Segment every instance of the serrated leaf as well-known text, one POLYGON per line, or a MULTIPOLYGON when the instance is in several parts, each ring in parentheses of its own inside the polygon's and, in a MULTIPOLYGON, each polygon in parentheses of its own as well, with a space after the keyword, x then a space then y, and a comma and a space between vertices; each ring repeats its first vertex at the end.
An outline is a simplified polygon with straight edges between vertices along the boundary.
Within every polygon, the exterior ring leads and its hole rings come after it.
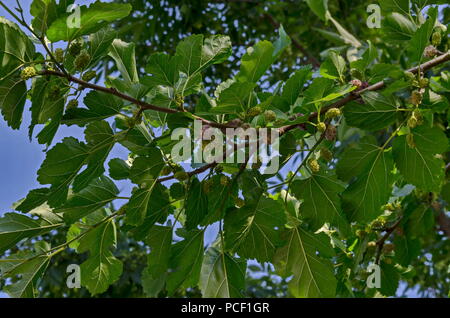
POLYGON ((306 297, 310 298, 319 297, 331 297, 335 296, 337 283, 334 274, 331 262, 327 258, 333 255, 333 251, 328 239, 324 233, 313 234, 300 227, 296 227, 285 231, 283 238, 289 243, 278 249, 274 257, 274 263, 275 267, 280 274, 285 277, 293 275, 293 277, 289 283, 289 291, 296 297, 306 297))
POLYGON ((322 21, 326 21, 327 19, 328 4, 328 0, 306 0, 306 2, 310 8, 322 21))
POLYGON ((186 201, 186 223, 185 225, 188 230, 196 228, 204 219, 208 213, 208 199, 207 195, 203 190, 203 186, 197 178, 191 180, 186 201))
POLYGON ((311 70, 311 66, 305 66, 296 71, 286 82, 283 88, 282 95, 281 95, 290 105, 294 105, 296 101, 304 89, 307 81, 311 79, 312 74, 311 70))
POLYGON ((173 245, 171 250, 169 264, 170 271, 167 280, 167 290, 170 296, 181 286, 186 287, 197 286, 200 275, 201 265, 203 260, 204 250, 204 232, 199 230, 192 230, 183 235, 184 239, 181 241, 173 245))
POLYGON ((393 100, 382 95, 376 92, 367 92, 361 95, 365 104, 360 104, 356 102, 352 102, 344 107, 344 116, 348 125, 371 131, 382 129, 392 124, 396 120, 397 112, 397 108, 393 100))
POLYGON ((246 82, 248 83, 234 83, 227 88, 220 92, 220 95, 216 107, 211 108, 210 112, 217 114, 225 114, 239 112, 244 112, 250 107, 254 106, 255 99, 251 97, 251 96, 256 85, 253 83, 246 82))
POLYGON ((47 31, 47 37, 51 42, 66 41, 70 41, 84 35, 87 35, 95 32, 114 21, 125 17, 129 15, 132 8, 130 4, 121 4, 96 2, 88 6, 80 6, 80 27, 72 27, 67 22, 68 19, 74 12, 69 12, 61 16, 51 24, 47 31))
POLYGON ((127 43, 119 39, 115 39, 110 47, 109 55, 116 61, 116 65, 122 76, 125 81, 129 83, 138 83, 139 81, 137 70, 135 54, 135 43, 127 43))
POLYGON ((350 221, 355 221, 364 223, 369 222, 379 216, 382 212, 381 207, 386 204, 392 191, 392 187, 393 179, 392 175, 393 163, 392 154, 380 148, 376 151, 372 152, 365 157, 363 166, 355 181, 349 185, 342 195, 342 206, 350 221))
POLYGON ((342 183, 337 180, 335 176, 329 174, 321 173, 319 174, 313 174, 310 178, 303 180, 296 180, 292 182, 291 189, 292 192, 296 198, 303 201, 300 207, 300 216, 308 221, 314 231, 322 227, 326 223, 330 223, 337 226, 341 229, 345 228, 347 223, 341 209, 341 204, 339 195, 345 189, 342 183))
POLYGON ((120 278, 123 268, 123 263, 112 255, 111 248, 116 247, 116 227, 114 221, 111 219, 104 222, 99 226, 85 234, 79 241, 79 245, 77 249, 79 253, 89 252, 89 256, 87 260, 80 265, 81 277, 81 284, 87 288, 92 295, 100 294, 106 291, 108 287, 120 278))
POLYGON ((14 23, 0 16, 0 63, 1 67, 0 72, 0 79, 4 79, 6 75, 10 75, 24 63, 32 61, 35 54, 35 47, 31 41, 23 31, 14 23))
POLYGON ((30 7, 30 12, 33 17, 32 24, 33 28, 36 33, 40 35, 44 35, 50 25, 58 16, 58 10, 55 0, 33 0, 30 7))
POLYGON ((11 76, 4 79, 0 81, 0 106, 2 114, 4 118, 8 125, 13 129, 19 129, 22 121, 22 117, 23 111, 25 105, 27 90, 26 84, 16 73, 16 76, 11 76))
POLYGON ((237 252, 241 257, 250 258, 254 258, 261 262, 270 261, 277 247, 281 244, 280 229, 286 222, 285 214, 282 207, 279 202, 265 197, 261 195, 259 199, 239 209, 236 209, 228 213, 225 217, 225 223, 224 227, 225 233, 225 246, 229 249, 237 252))
POLYGON ((106 205, 116 199, 119 191, 113 182, 109 178, 102 176, 99 178, 94 180, 86 187, 72 197, 61 207, 54 210, 54 212, 63 214, 64 219, 68 225, 82 218, 106 205))
POLYGON ((6 213, 0 219, 0 254, 12 247, 23 239, 32 237, 44 234, 55 228, 61 226, 61 223, 55 224, 44 224, 40 221, 36 220, 24 215, 15 213, 6 213))
POLYGON ((382 22, 382 29, 385 34, 388 41, 399 41, 401 42, 410 40, 417 29, 416 25, 405 16, 396 12, 394 12, 386 16, 386 17, 382 22))
POLYGON ((94 121, 102 120, 120 113, 120 111, 124 105, 121 99, 110 94, 109 94, 92 90, 84 97, 84 103, 87 108, 81 108, 79 107, 67 110, 62 119, 62 123, 68 125, 76 124, 77 125, 82 126, 94 121))
POLYGON ((109 168, 109 175, 112 179, 117 180, 123 180, 129 178, 130 172, 130 166, 123 160, 119 158, 115 158, 111 160, 110 160, 108 164, 109 168))
POLYGON ((97 65, 98 61, 107 55, 110 47, 112 44, 117 34, 111 27, 106 27, 90 35, 89 36, 88 51, 91 57, 88 68, 97 65))
POLYGON ((321 65, 320 69, 320 73, 323 77, 331 79, 338 79, 342 82, 344 79, 344 74, 346 67, 346 63, 344 59, 336 52, 334 51, 330 51, 328 55, 328 57, 321 65))
POLYGON ((429 43, 430 38, 432 34, 435 25, 437 14, 437 9, 431 7, 428 12, 428 18, 425 23, 420 26, 414 34, 409 42, 408 49, 410 53, 412 62, 417 62, 422 60, 423 54, 426 47, 429 43))
POLYGON ((212 246, 207 251, 204 257, 201 272, 199 285, 204 298, 235 298, 242 297, 242 291, 244 290, 245 286, 246 260, 238 259, 229 254, 224 252, 220 247, 212 246))
POLYGON ((448 148, 448 142, 446 136, 437 128, 430 128, 425 125, 412 130, 415 147, 411 148, 408 144, 406 135, 400 136, 394 139, 393 144, 393 154, 396 165, 407 182, 412 184, 423 190, 428 191, 439 192, 444 178, 444 161, 433 156, 439 152, 445 152, 448 148))
POLYGON ((38 280, 42 277, 49 263, 50 257, 46 254, 40 254, 44 251, 37 250, 36 252, 26 251, 21 251, 4 259, 0 259, 0 273, 3 278, 20 276, 20 280, 11 285, 7 286, 2 290, 14 298, 32 298, 36 297, 38 280))

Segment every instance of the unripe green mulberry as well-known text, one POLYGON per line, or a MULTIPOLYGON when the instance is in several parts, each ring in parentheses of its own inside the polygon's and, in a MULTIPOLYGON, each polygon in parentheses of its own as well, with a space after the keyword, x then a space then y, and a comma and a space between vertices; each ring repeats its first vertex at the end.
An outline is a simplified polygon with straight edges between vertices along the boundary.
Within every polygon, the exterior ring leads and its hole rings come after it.
POLYGON ((70 44, 68 51, 71 56, 75 57, 81 52, 82 48, 83 45, 81 40, 77 40, 70 44))
POLYGON ((308 165, 312 172, 315 173, 319 172, 320 170, 320 166, 317 160, 315 159, 312 159, 308 160, 308 165))
POLYGON ((425 88, 429 85, 429 81, 428 78, 423 78, 419 80, 419 87, 421 88, 425 88))
POLYGON ((261 114, 262 111, 260 107, 259 106, 255 106, 255 107, 250 108, 247 113, 248 113, 249 116, 253 117, 258 115, 261 114))
POLYGON ((227 176, 223 175, 222 177, 221 175, 220 181, 221 185, 226 186, 229 184, 229 178, 227 176))
POLYGON ((410 82, 413 82, 416 78, 415 74, 411 72, 407 71, 403 73, 405 74, 404 75, 406 79, 410 82))
POLYGON ((79 55, 78 54, 74 61, 74 66, 76 70, 80 71, 86 68, 88 65, 90 61, 91 57, 87 50, 82 50, 79 55))
POLYGON ((327 127, 325 123, 323 122, 321 122, 317 124, 317 130, 321 133, 325 132, 325 131, 327 127))
POLYGON ((438 46, 440 45, 442 40, 441 33, 439 32, 434 32, 432 36, 432 43, 434 46, 438 46))
POLYGON ((78 100, 74 99, 73 99, 69 101, 66 107, 66 110, 71 109, 77 108, 79 103, 78 104, 78 100))
POLYGON ((176 104, 178 108, 183 108, 184 102, 183 96, 179 94, 176 94, 175 99, 175 104, 176 104))
POLYGON ((331 119, 337 117, 341 115, 341 110, 338 108, 331 108, 326 112, 325 117, 327 119, 331 119))
POLYGON ((266 122, 271 122, 275 121, 277 117, 275 112, 271 110, 268 110, 264 112, 264 115, 266 122))
POLYGON ((26 67, 22 70, 21 75, 20 74, 22 80, 27 80, 37 75, 36 69, 34 67, 30 66, 31 67, 26 67))
POLYGON ((174 174, 174 178, 180 181, 183 181, 188 179, 189 178, 189 174, 184 171, 179 171, 174 174))
POLYGON ((423 96, 421 92, 416 90, 417 91, 413 91, 411 97, 411 103, 416 106, 421 104, 422 102, 423 96))
POLYGON ((64 61, 64 50, 60 48, 57 48, 55 51, 54 55, 56 62, 61 63, 65 62, 64 61))
POLYGON ((85 73, 84 73, 82 77, 82 80, 88 82, 96 77, 97 75, 95 71, 89 71, 85 73))

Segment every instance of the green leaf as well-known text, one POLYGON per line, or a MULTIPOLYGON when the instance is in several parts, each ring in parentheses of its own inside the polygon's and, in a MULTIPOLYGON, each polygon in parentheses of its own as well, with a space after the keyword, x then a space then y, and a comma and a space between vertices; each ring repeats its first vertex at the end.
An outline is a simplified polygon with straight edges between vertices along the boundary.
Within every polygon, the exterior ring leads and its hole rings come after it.
POLYGON ((8 249, 12 247, 23 239, 32 237, 44 234, 55 228, 61 226, 61 224, 48 224, 31 218, 21 214, 13 213, 6 213, 0 219, 0 255, 8 249))
POLYGON ((0 73, 0 79, 3 81, 7 75, 13 74, 23 63, 32 61, 34 59, 35 51, 34 45, 24 32, 23 33, 16 24, 0 16, 0 66, 1 64, 0 73))
POLYGON ((49 263, 50 257, 46 254, 42 252, 46 251, 38 248, 36 252, 28 251, 21 251, 4 259, 0 259, 0 272, 3 279, 8 277, 13 278, 18 276, 21 278, 12 284, 4 287, 3 291, 7 293, 10 297, 17 298, 32 298, 37 296, 37 286, 39 279, 41 279, 49 263))
POLYGON ((130 177, 131 181, 141 186, 142 187, 133 193, 128 206, 126 220, 127 224, 136 225, 142 224, 151 206, 152 193, 157 183, 157 179, 164 165, 164 162, 160 150, 154 148, 150 148, 151 153, 150 157, 139 157, 134 160, 130 172, 130 177))
POLYGON ((22 121, 22 117, 23 111, 25 104, 27 92, 26 83, 17 75, 13 77, 8 77, 0 81, 0 106, 2 114, 4 118, 8 125, 13 129, 19 129, 22 121))
POLYGON ((111 160, 110 160, 108 164, 109 168, 109 175, 112 179, 117 180, 123 180, 129 178, 130 172, 130 166, 123 160, 119 158, 115 158, 111 160))
POLYGON ((339 194, 344 191, 344 187, 342 183, 337 180, 335 176, 324 173, 314 174, 309 178, 304 180, 295 180, 291 186, 292 192, 296 198, 303 201, 300 207, 300 213, 301 217, 307 219, 312 227, 314 231, 322 227, 326 223, 330 223, 337 226, 341 229, 344 229, 347 223, 342 213, 339 194))
POLYGON ((246 261, 242 259, 238 259, 224 252, 220 247, 213 246, 208 249, 204 258, 201 270, 201 275, 199 284, 203 298, 235 298, 242 297, 242 291, 244 290, 245 286, 246 261))
POLYGON ((170 55, 163 53, 153 53, 150 57, 147 65, 145 71, 152 74, 152 76, 147 78, 144 82, 148 86, 152 87, 160 85, 165 86, 174 87, 176 82, 178 81, 179 75, 177 71, 178 63, 177 57, 171 57, 170 55))
POLYGON ((127 43, 120 40, 119 39, 115 39, 110 47, 109 55, 116 61, 116 65, 122 76, 125 81, 129 83, 138 83, 139 79, 136 65, 135 50, 135 43, 127 43))
POLYGON ((201 67, 202 51, 203 39, 203 35, 199 34, 200 35, 192 35, 186 38, 179 42, 176 49, 176 56, 178 60, 179 64, 178 66, 180 71, 184 72, 188 76, 190 76, 197 72, 201 67))
POLYGON ((47 152, 46 158, 38 171, 38 181, 42 184, 52 184, 49 200, 50 206, 57 205, 65 202, 69 186, 71 182, 84 164, 89 155, 87 146, 76 139, 72 137, 67 137, 47 152))
POLYGON ((422 60, 424 49, 429 45, 429 41, 433 31, 435 25, 437 14, 437 9, 431 7, 428 12, 429 16, 425 23, 420 26, 414 34, 409 42, 408 50, 410 53, 412 61, 410 62, 417 62, 422 60))
POLYGON ((204 219, 208 213, 208 201, 207 194, 203 190, 203 186, 197 178, 192 179, 190 184, 186 202, 186 223, 185 225, 188 230, 196 228, 204 219))
POLYGON ((375 151, 370 150, 370 152, 364 155, 361 164, 361 171, 354 182, 352 182, 342 194, 342 206, 350 221, 362 222, 364 223, 369 222, 376 218, 383 212, 381 208, 387 202, 392 191, 393 176, 391 172, 393 168, 393 161, 391 153, 385 151, 381 148, 375 151))
POLYGON ((393 154, 396 165, 406 181, 425 191, 439 192, 442 183, 444 179, 444 161, 435 157, 435 153, 441 153, 448 150, 448 140, 442 131, 437 128, 431 128, 425 125, 418 127, 412 131, 415 147, 411 148, 408 144, 406 135, 400 136, 394 139, 393 144, 393 154))
POLYGON ((248 83, 234 83, 227 88, 223 90, 220 94, 216 107, 213 107, 210 111, 211 113, 222 114, 232 113, 239 112, 245 112, 249 108, 253 106, 255 99, 251 97, 254 89, 256 85, 253 83, 246 82, 248 83))
POLYGON ((397 108, 394 101, 376 92, 367 92, 361 95, 364 102, 364 104, 353 102, 344 107, 344 115, 348 125, 371 131, 382 129, 392 124, 396 120, 397 114, 397 108))
POLYGON ((386 262, 382 262, 380 266, 381 268, 380 273, 381 271, 381 276, 380 280, 381 282, 380 293, 386 296, 395 296, 399 283, 399 274, 397 271, 396 267, 392 264, 387 264, 386 262))
POLYGON ((337 282, 333 270, 332 264, 327 258, 332 256, 334 252, 325 233, 313 234, 300 227, 285 230, 283 238, 290 243, 278 248, 273 262, 277 270, 282 276, 287 277, 293 275, 293 277, 289 283, 289 291, 296 297, 306 297, 310 298, 321 297, 331 297, 335 296, 337 282))
POLYGON ((79 245, 77 249, 78 253, 90 252, 89 256, 87 260, 81 264, 80 268, 81 274, 81 284, 87 288, 92 295, 100 294, 106 291, 108 287, 119 279, 122 273, 123 267, 123 263, 112 255, 111 248, 116 246, 116 227, 113 220, 109 219, 97 227, 85 234, 79 241, 79 245))
MULTIPOLYGON (((160 184, 156 184, 151 191, 149 198, 146 204, 146 210, 143 208, 134 213, 144 213, 144 219, 142 224, 136 227, 132 231, 134 237, 138 240, 144 240, 155 223, 164 223, 168 216, 170 212, 173 212, 173 208, 171 204, 167 188, 160 184)), ((134 208, 131 204, 128 207, 129 209, 134 208)))
POLYGON ((84 97, 84 103, 88 108, 81 108, 79 107, 67 110, 62 119, 62 123, 68 125, 76 124, 82 126, 94 121, 102 120, 120 113, 120 111, 124 105, 121 99, 113 95, 92 90, 84 97))
POLYGON ((375 138, 372 136, 367 136, 358 143, 355 143, 348 145, 343 154, 336 167, 336 172, 338 177, 342 180, 348 182, 354 177, 362 174, 368 162, 373 161, 379 151, 379 147, 377 146, 375 138))
POLYGON ((33 17, 32 24, 34 31, 39 35, 44 35, 51 24, 58 16, 58 10, 55 0, 33 0, 30 7, 30 12, 33 17))
POLYGON ((95 32, 114 21, 125 17, 129 15, 132 8, 130 4, 124 4, 108 3, 96 2, 88 6, 80 6, 80 27, 70 27, 67 22, 68 18, 74 13, 69 12, 55 20, 50 26, 47 31, 47 37, 51 42, 66 41, 71 41, 81 36, 90 34, 95 32))
POLYGON ((410 14, 410 0, 379 0, 380 5, 383 10, 387 12, 398 12, 407 16, 410 14))
POLYGON ((225 215, 225 223, 224 227, 225 233, 225 244, 227 248, 237 252, 241 257, 250 258, 254 258, 261 262, 270 261, 277 247, 282 243, 279 229, 286 223, 285 215, 283 208, 278 201, 273 200, 260 195, 259 199, 239 209, 235 209, 225 215))
POLYGON ((147 267, 146 269, 150 274, 155 279, 161 275, 163 275, 166 273, 169 263, 170 255, 170 251, 172 244, 172 227, 162 226, 158 226, 154 225, 150 231, 145 241, 148 245, 152 251, 148 254, 147 261, 147 267))
POLYGON ((287 102, 288 100, 289 105, 294 105, 296 101, 304 89, 306 83, 312 78, 311 66, 304 66, 295 72, 286 82, 283 88, 282 96, 287 102))
POLYGON ((107 27, 100 30, 93 34, 89 35, 88 51, 91 57, 88 68, 97 65, 98 61, 107 55, 109 51, 109 49, 117 35, 117 32, 110 27, 107 27))
POLYGON ((408 41, 411 39, 417 28, 413 22, 403 15, 399 13, 394 12, 386 16, 386 17, 382 22, 382 29, 385 34, 388 41, 399 41, 401 42, 408 41))
POLYGON ((147 267, 143 270, 141 278, 145 293, 150 297, 157 297, 159 293, 164 287, 167 276, 167 271, 169 263, 172 240, 172 228, 163 226, 154 226, 150 231, 148 236, 145 240, 151 251, 147 257, 147 267))
POLYGON ((200 70, 203 70, 210 66, 210 65, 222 63, 228 59, 232 52, 231 47, 231 42, 229 36, 218 35, 214 35, 205 39, 202 47, 200 67, 200 70))
POLYGON ((246 54, 242 57, 240 71, 235 78, 240 82, 245 82, 256 83, 268 69, 273 62, 274 47, 272 43, 266 40, 264 40, 259 42, 253 47, 248 48, 246 54))
POLYGON ((363 73, 364 73, 371 63, 376 59, 378 55, 377 48, 373 45, 371 41, 368 41, 368 46, 361 58, 355 61, 351 62, 351 68, 354 68, 358 70, 363 73))
POLYGON ((151 154, 147 157, 137 157, 133 162, 130 172, 130 179, 133 183, 138 184, 147 183, 148 186, 153 183, 159 176, 161 171, 164 166, 164 163, 161 152, 158 148, 151 148, 151 154))
POLYGON ((320 69, 320 73, 323 77, 331 79, 339 79, 342 83, 345 79, 344 74, 346 67, 346 63, 344 59, 338 53, 334 51, 330 51, 326 60, 321 65, 320 69))
POLYGON ((326 21, 327 19, 328 4, 328 0, 306 0, 306 2, 310 8, 322 21, 326 21))
POLYGON ((394 239, 395 253, 395 258, 399 264, 406 267, 410 265, 413 260, 419 256, 421 248, 420 240, 416 238, 411 238, 404 236, 400 236, 396 235, 394 239))
POLYGON ((180 287, 189 287, 196 286, 199 280, 204 251, 204 232, 199 230, 193 230, 183 234, 184 239, 172 246, 170 254, 169 267, 170 271, 167 280, 167 290, 170 296, 180 287))
POLYGON ((115 143, 115 137, 109 124, 105 121, 97 121, 88 125, 85 130, 85 137, 89 151, 89 155, 85 163, 87 164, 87 168, 76 177, 73 182, 73 191, 78 192, 84 188, 94 179, 101 176, 104 172, 104 163, 115 143))
POLYGON ((117 197, 119 191, 113 182, 108 178, 103 176, 93 181, 85 188, 78 193, 69 198, 67 202, 61 207, 54 210, 54 212, 63 214, 64 219, 67 224, 71 224, 97 210, 111 202, 117 197))

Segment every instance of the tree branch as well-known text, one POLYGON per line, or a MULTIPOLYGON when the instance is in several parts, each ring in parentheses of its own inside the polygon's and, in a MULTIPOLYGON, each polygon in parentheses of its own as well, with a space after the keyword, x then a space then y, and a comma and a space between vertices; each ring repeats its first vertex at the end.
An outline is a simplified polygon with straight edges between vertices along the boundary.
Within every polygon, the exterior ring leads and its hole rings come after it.
MULTIPOLYGON (((357 99, 364 93, 370 91, 376 91, 384 88, 386 84, 384 81, 380 81, 364 89, 357 91, 355 91, 345 97, 330 105, 321 109, 320 112, 321 115, 331 108, 340 108, 344 106, 348 103, 357 99)), ((414 67, 407 70, 409 72, 416 74, 420 71, 423 72, 428 70, 436 66, 444 63, 450 60, 450 52, 441 55, 419 66, 414 67)), ((280 135, 288 131, 301 126, 298 124, 285 126, 280 128, 280 135)), ((316 111, 309 116, 309 121, 315 120, 319 114, 316 111)))
MULTIPOLYGON (((183 113, 183 111, 171 108, 162 107, 145 102, 120 92, 114 88, 109 88, 105 87, 95 84, 84 81, 80 79, 69 74, 65 74, 59 71, 51 70, 45 70, 38 73, 44 75, 49 75, 56 76, 64 78, 71 82, 76 83, 83 87, 107 93, 118 97, 122 99, 130 102, 138 106, 143 110, 152 110, 160 112, 172 114, 177 113, 183 113)), ((193 114, 189 114, 199 121, 200 119, 203 123, 212 127, 223 129, 228 128, 236 128, 236 126, 232 125, 218 123, 211 121, 205 119, 200 117, 193 114)))

